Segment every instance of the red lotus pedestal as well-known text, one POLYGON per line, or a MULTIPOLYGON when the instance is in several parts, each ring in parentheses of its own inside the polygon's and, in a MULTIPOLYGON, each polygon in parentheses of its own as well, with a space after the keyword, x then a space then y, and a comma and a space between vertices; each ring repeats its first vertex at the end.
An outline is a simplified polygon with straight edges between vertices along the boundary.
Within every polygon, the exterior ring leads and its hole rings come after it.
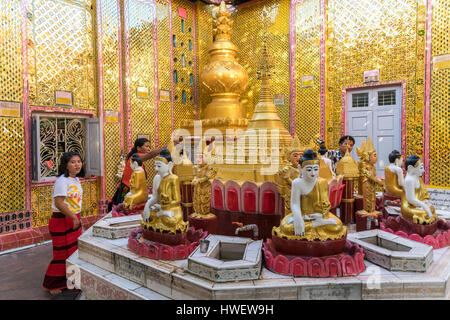
POLYGON ((197 217, 199 216, 193 217, 191 214, 189 217, 189 225, 197 229, 202 229, 206 231, 210 234, 217 234, 217 230, 218 218, 213 214, 211 214, 211 216, 207 218, 197 217))
POLYGON ((200 239, 204 239, 208 234, 208 232, 190 227, 187 232, 180 234, 175 234, 159 233, 140 228, 130 233, 128 241, 128 249, 142 256, 153 259, 168 260, 186 259, 199 244, 200 239), (158 242, 158 240, 164 241, 166 242, 158 242))
MULTIPOLYGON (((324 256, 311 256, 286 254, 277 250, 275 244, 276 241, 280 244, 279 240, 287 240, 278 238, 279 239, 273 241, 269 239, 263 244, 264 260, 266 268, 274 272, 285 275, 290 275, 296 277, 337 277, 355 275, 365 271, 364 256, 363 250, 357 244, 353 244, 344 238, 332 241, 322 245, 312 242, 309 243, 310 247, 306 244, 296 244, 301 246, 308 252, 311 250, 324 250, 320 253, 329 252, 333 252, 333 250, 341 251, 341 253, 324 256), (343 250, 339 249, 343 242, 343 250)), ((294 245, 286 250, 296 251, 294 245)), ((301 242, 296 240, 289 240, 294 241, 301 242)))
POLYGON ((422 225, 414 223, 405 219, 401 216, 395 217, 389 217, 382 222, 380 228, 381 230, 393 233, 399 236, 430 245, 435 249, 444 248, 450 244, 450 222, 446 222, 445 220, 441 219, 429 225, 422 225))
POLYGON ((309 256, 314 257, 327 256, 331 255, 338 254, 344 251, 346 240, 346 236, 340 239, 335 240, 321 241, 293 240, 283 238, 272 235, 272 241, 278 253, 300 256, 309 256))

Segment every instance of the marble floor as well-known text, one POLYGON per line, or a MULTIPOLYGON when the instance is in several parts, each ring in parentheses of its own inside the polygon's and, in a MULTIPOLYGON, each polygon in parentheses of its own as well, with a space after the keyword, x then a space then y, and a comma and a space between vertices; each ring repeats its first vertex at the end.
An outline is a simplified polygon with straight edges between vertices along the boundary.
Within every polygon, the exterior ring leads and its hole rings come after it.
POLYGON ((42 287, 45 272, 52 257, 52 243, 45 244, 26 249, 0 255, 0 300, 50 300, 50 296, 42 287))

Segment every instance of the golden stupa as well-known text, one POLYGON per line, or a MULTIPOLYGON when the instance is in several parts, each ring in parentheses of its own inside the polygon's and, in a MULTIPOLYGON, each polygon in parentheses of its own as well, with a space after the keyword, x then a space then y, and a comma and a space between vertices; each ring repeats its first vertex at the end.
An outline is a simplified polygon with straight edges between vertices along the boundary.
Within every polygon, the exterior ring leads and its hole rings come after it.
POLYGON ((214 161, 213 166, 217 171, 216 178, 221 180, 248 181, 258 182, 271 181, 275 182, 275 176, 284 161, 285 150, 292 145, 292 137, 283 125, 273 102, 270 85, 274 62, 268 51, 265 37, 257 70, 258 79, 262 81, 259 101, 256 106, 251 120, 245 119, 245 111, 239 100, 241 94, 248 85, 248 75, 244 68, 236 61, 237 47, 230 41, 232 32, 232 20, 224 2, 222 1, 217 12, 214 22, 214 42, 209 50, 210 61, 201 74, 201 82, 203 87, 213 100, 206 107, 201 121, 203 138, 198 136, 201 133, 194 129, 194 120, 181 122, 181 127, 188 130, 192 134, 190 138, 198 147, 202 145, 201 140, 215 136, 215 158, 222 161, 214 161), (235 130, 232 136, 226 137, 227 129, 235 130), (220 138, 210 132, 222 133, 220 138))
MULTIPOLYGON (((245 130, 249 122, 245 117, 246 112, 240 102, 240 97, 247 87, 248 83, 248 75, 246 70, 237 62, 236 57, 238 50, 236 46, 231 42, 232 28, 233 21, 230 18, 231 13, 227 11, 226 4, 222 1, 220 5, 214 21, 214 26, 213 30, 214 40, 209 50, 210 60, 200 76, 201 85, 207 94, 211 96, 212 100, 204 109, 202 122, 202 133, 209 129, 217 129, 221 131, 225 134, 226 129, 240 129, 245 130)), ((181 122, 181 127, 189 130, 191 134, 198 134, 194 130, 194 120, 189 120, 181 122)))

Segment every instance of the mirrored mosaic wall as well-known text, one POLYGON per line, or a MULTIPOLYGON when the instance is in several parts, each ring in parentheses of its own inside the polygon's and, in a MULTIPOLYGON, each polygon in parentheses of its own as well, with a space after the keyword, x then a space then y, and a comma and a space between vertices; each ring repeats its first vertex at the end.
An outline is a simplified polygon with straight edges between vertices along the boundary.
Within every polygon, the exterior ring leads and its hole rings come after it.
MULTIPOLYGON (((406 154, 423 154, 425 76, 426 0, 327 0, 300 0, 293 7, 296 24, 290 25, 290 0, 262 0, 245 4, 231 10, 234 23, 232 42, 239 48, 238 60, 249 72, 249 87, 242 97, 249 118, 259 97, 259 83, 256 79, 256 62, 261 49, 262 38, 266 34, 271 54, 277 59, 271 93, 284 96, 284 102, 277 106, 280 116, 287 129, 290 124, 289 97, 290 93, 289 44, 290 27, 295 31, 295 97, 294 101, 295 131, 303 143, 320 133, 320 85, 324 79, 326 140, 328 148, 336 148, 341 131, 342 89, 347 86, 362 85, 364 70, 380 69, 380 82, 405 80, 406 84, 405 122, 406 154), (325 11, 325 79, 321 78, 321 10, 325 11), (314 76, 312 87, 302 86, 302 76, 314 76)), ((167 145, 172 131, 177 128, 181 120, 194 119, 197 102, 198 119, 210 99, 201 91, 197 77, 208 62, 208 49, 212 41, 212 7, 198 0, 194 5, 189 0, 156 1, 126 0, 102 0, 100 4, 104 110, 118 113, 117 121, 104 121, 106 199, 112 196, 120 179, 116 176, 120 152, 127 152, 130 145, 138 135, 149 136, 153 147, 167 145), (149 90, 145 97, 140 96, 143 87, 149 90), (125 25, 127 34, 121 39, 121 30, 125 25), (126 24, 121 27, 121 14, 126 24)), ((98 116, 98 73, 96 23, 96 0, 26 0, 26 10, 23 14, 20 0, 0 0, 0 83, 0 100, 24 103, 24 93, 31 107, 55 108, 55 90, 73 92, 73 112, 89 111, 98 116), (28 68, 28 93, 24 90, 23 73, 25 64, 28 68), (23 20, 27 31, 27 39, 22 38, 23 20), (23 62, 22 50, 29 58, 23 62)), ((26 212, 25 122, 23 110, 20 117, 0 117, 1 169, 0 214, 26 212)), ((450 187, 449 67, 431 67, 430 115, 430 185, 450 187)), ((449 54, 449 11, 448 0, 432 0, 432 59, 449 54)), ((31 184, 33 226, 46 225, 49 215, 50 187, 31 184)), ((95 214, 100 195, 100 181, 83 182, 88 209, 83 215, 95 214)), ((153 164, 146 166, 152 171, 153 164)), ((150 171, 149 185, 153 175, 150 171)))
POLYGON ((103 83, 104 109, 107 114, 111 110, 113 115, 118 115, 118 117, 110 121, 105 117, 104 131, 105 149, 105 170, 106 198, 110 199, 114 194, 117 186, 121 179, 116 176, 120 160, 122 132, 121 131, 120 121, 124 120, 120 113, 121 109, 120 80, 120 45, 119 41, 120 37, 120 8, 117 0, 101 1, 101 16, 102 22, 101 27, 102 29, 101 42, 103 65, 103 83))
MULTIPOLYGON (((441 66, 432 63, 431 82, 430 147, 430 184, 437 186, 445 186, 450 187, 450 63, 447 57, 447 65, 441 66)), ((448 21, 450 16, 450 5, 448 1, 444 0, 433 0, 432 23, 432 58, 450 54, 450 25, 448 21)))
POLYGON ((424 78, 425 22, 425 1, 409 0, 400 1, 390 0, 365 0, 361 1, 341 0, 329 0, 327 4, 327 69, 326 108, 327 144, 328 148, 336 148, 341 132, 342 89, 347 86, 363 85, 363 74, 364 70, 380 69, 380 82, 384 82, 405 79, 406 83, 406 154, 416 153, 421 155, 423 147, 423 112, 424 78))

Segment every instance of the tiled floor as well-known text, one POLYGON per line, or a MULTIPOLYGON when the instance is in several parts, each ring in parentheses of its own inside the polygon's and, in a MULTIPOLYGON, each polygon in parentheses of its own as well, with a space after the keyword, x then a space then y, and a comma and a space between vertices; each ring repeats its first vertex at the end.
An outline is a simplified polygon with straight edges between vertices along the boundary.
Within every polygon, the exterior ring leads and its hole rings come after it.
POLYGON ((42 284, 46 270, 52 256, 52 244, 48 243, 20 251, 0 255, 0 300, 50 300, 48 293, 43 289, 42 284))

